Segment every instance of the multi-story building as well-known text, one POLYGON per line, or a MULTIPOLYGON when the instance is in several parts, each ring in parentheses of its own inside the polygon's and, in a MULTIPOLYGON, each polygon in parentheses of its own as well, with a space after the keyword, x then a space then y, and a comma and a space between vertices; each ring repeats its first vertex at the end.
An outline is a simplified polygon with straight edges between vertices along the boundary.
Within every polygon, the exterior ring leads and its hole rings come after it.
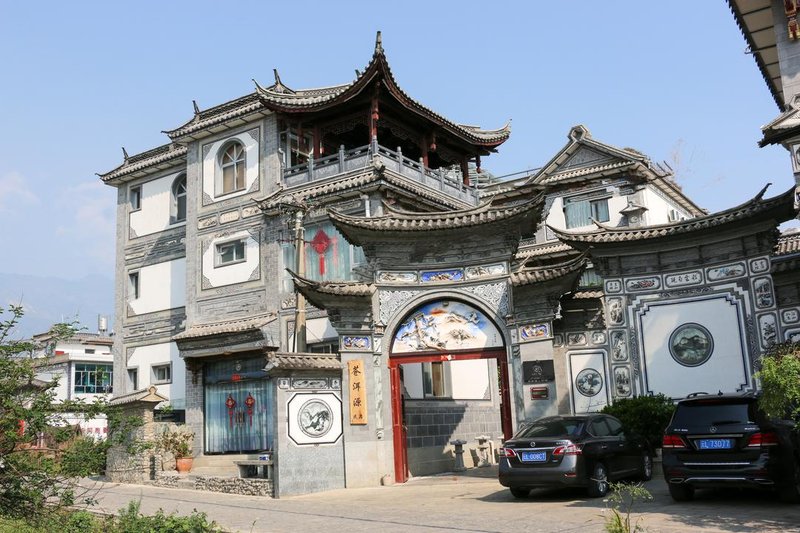
MULTIPOLYGON (((93 333, 79 332, 67 339, 56 339, 50 332, 35 335, 32 340, 39 348, 34 356, 43 362, 37 368, 36 378, 45 383, 56 382, 54 402, 80 401, 90 404, 98 398, 109 400, 113 397, 113 363, 112 346, 115 339, 104 332, 93 333)), ((65 422, 78 426, 83 434, 97 438, 105 438, 108 430, 105 417, 87 419, 80 415, 66 415, 65 422)))
POLYGON ((115 391, 122 393, 154 384, 195 430, 199 464, 210 455, 275 451, 276 490, 281 494, 357 486, 449 469, 453 440, 500 439, 525 421, 547 413, 593 411, 618 398, 661 392, 677 397, 702 389, 743 390, 756 387, 753 371, 756 358, 790 329, 774 298, 770 270, 776 225, 792 215, 792 192, 765 200, 762 192, 744 205, 710 216, 688 199, 674 182, 670 170, 631 148, 617 148, 593 139, 585 126, 571 128, 566 146, 539 170, 515 181, 497 182, 481 166, 511 134, 508 127, 491 130, 457 124, 420 104, 402 90, 391 73, 379 36, 371 61, 350 83, 308 90, 290 89, 276 74, 274 84, 225 104, 197 112, 186 124, 167 132, 170 143, 131 157, 100 178, 118 189, 115 391))

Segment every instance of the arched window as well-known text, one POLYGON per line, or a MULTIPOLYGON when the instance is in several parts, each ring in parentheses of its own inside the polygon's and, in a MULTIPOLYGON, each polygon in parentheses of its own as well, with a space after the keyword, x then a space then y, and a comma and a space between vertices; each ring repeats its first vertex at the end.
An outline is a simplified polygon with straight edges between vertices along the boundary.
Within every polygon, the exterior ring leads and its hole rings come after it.
POLYGON ((171 209, 172 223, 182 222, 186 220, 187 196, 187 183, 185 174, 181 174, 174 180, 172 187, 172 205, 171 209))
POLYGON ((218 185, 217 194, 226 194, 241 190, 245 188, 245 168, 246 160, 244 147, 240 142, 232 142, 222 151, 219 162, 222 174, 222 178, 218 185))

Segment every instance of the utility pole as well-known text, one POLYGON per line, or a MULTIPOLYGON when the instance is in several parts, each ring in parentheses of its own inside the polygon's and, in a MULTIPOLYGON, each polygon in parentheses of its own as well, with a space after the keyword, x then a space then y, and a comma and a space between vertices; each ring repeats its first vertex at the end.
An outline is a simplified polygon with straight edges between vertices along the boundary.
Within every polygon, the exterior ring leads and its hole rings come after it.
MULTIPOLYGON (((296 301, 294 343, 294 352, 305 352, 307 348, 306 321, 306 306, 305 297, 298 291, 296 291, 296 301)), ((305 259, 304 218, 306 213, 306 209, 298 209, 295 213, 295 239, 296 273, 301 277, 305 277, 305 259)))

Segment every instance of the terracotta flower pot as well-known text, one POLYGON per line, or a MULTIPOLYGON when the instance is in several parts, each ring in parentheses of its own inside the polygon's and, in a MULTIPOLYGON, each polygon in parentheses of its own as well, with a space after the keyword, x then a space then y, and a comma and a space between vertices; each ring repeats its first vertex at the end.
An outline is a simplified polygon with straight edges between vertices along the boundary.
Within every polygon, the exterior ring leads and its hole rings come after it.
POLYGON ((190 471, 192 467, 193 463, 193 457, 184 457, 182 458, 176 458, 176 468, 179 473, 186 473, 190 471))

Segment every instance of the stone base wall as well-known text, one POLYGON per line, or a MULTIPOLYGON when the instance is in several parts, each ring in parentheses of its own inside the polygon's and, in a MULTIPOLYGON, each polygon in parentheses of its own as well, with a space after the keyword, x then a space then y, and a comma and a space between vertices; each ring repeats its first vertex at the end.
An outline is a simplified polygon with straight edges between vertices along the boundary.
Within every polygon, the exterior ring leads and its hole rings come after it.
POLYGON ((172 488, 178 488, 178 482, 180 479, 180 475, 176 472, 166 472, 156 471, 155 476, 153 483, 158 486, 172 488))
POLYGON ((252 478, 240 478, 208 476, 196 476, 194 483, 195 490, 201 490, 243 495, 262 496, 273 497, 273 487, 272 480, 252 478))

